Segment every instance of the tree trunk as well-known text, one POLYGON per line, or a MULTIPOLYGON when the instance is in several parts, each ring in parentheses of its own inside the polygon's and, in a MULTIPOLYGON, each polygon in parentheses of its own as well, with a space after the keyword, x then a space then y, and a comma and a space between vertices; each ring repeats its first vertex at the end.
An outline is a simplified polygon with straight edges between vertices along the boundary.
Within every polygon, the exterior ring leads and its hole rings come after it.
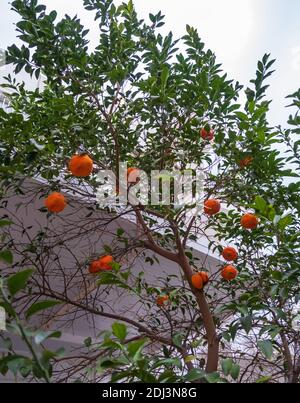
POLYGON ((219 338, 217 334, 213 316, 209 308, 209 306, 203 290, 196 290, 193 286, 191 282, 191 277, 193 273, 185 254, 180 254, 180 264, 190 285, 191 289, 194 294, 196 298, 203 322, 204 328, 205 328, 208 345, 207 357, 206 364, 206 372, 211 373, 217 371, 218 367, 219 355, 219 338))

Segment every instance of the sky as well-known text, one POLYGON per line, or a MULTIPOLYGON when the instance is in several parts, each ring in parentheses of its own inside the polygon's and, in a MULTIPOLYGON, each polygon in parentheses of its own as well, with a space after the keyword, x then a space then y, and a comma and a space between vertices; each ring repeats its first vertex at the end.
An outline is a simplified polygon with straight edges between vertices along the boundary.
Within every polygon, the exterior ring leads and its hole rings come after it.
MULTIPOLYGON (((266 53, 271 53, 272 58, 276 59, 275 67, 276 71, 269 81, 270 87, 268 94, 268 98, 273 100, 269 117, 271 123, 284 125, 290 111, 285 108, 288 103, 285 96, 296 91, 300 86, 300 26, 299 22, 300 8, 300 0, 164 0, 133 0, 140 18, 148 19, 149 13, 161 10, 165 16, 166 25, 162 29, 162 34, 172 30, 176 38, 184 34, 186 24, 192 25, 198 29, 201 38, 205 43, 216 55, 218 62, 222 64, 229 77, 238 81, 242 84, 248 85, 251 78, 254 78, 257 61, 266 53)), ((97 25, 94 21, 93 12, 85 11, 82 5, 84 0, 39 0, 39 3, 47 5, 49 11, 53 9, 57 10, 60 18, 66 13, 72 16, 76 14, 81 18, 83 25, 90 29, 89 37, 92 47, 96 45, 98 40, 97 25)), ((14 24, 17 20, 17 16, 10 10, 9 0, 0 0, 0 48, 5 48, 13 43, 17 42, 14 24)), ((115 0, 115 4, 120 4, 122 0, 115 0)), ((2 75, 6 72, 3 66, 1 70, 2 75)))

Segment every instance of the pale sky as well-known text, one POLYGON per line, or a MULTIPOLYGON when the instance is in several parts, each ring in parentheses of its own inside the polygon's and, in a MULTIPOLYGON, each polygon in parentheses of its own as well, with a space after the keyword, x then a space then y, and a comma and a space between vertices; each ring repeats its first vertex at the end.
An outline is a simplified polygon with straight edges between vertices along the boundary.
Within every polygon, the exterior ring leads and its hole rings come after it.
MULTIPOLYGON (((286 95, 297 90, 300 85, 300 26, 299 22, 300 8, 300 0, 145 0, 134 0, 135 6, 141 18, 148 18, 149 11, 153 13, 162 10, 166 23, 161 32, 173 31, 175 38, 184 34, 186 24, 192 25, 198 29, 201 38, 210 49, 215 52, 218 62, 222 63, 224 70, 228 73, 229 77, 239 81, 244 85, 248 85, 249 80, 254 77, 257 60, 262 57, 264 53, 271 53, 272 57, 277 59, 275 66, 276 72, 270 82, 271 86, 269 97, 274 101, 271 108, 270 119, 272 124, 284 124, 289 113, 284 107, 289 102, 284 99, 286 95)), ((93 47, 98 41, 97 24, 94 23, 93 12, 85 11, 82 5, 83 0, 40 0, 39 3, 47 5, 48 10, 56 9, 61 17, 66 13, 72 16, 76 14, 81 18, 82 22, 90 31, 89 38, 93 47)), ((10 9, 9 0, 0 0, 0 48, 5 48, 16 41, 16 36, 13 24, 17 21, 17 17, 10 9)), ((122 1, 116 0, 116 4, 122 1)), ((1 73, 5 73, 3 67, 1 73)))

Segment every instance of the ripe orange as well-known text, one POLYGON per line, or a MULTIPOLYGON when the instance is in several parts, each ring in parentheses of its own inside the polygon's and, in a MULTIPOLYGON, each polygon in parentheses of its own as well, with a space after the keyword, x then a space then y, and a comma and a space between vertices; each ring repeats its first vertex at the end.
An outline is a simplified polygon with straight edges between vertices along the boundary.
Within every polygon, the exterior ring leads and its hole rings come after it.
POLYGON ((101 266, 99 260, 98 260, 91 262, 89 267, 89 271, 92 275, 93 274, 97 273, 101 271, 101 266))
POLYGON ((204 202, 204 211, 207 215, 211 216, 217 214, 220 210, 221 206, 219 201, 215 199, 209 199, 204 202))
POLYGON ((238 257, 238 253, 235 248, 231 247, 227 247, 223 249, 222 254, 223 258, 228 261, 233 261, 237 259, 238 257))
POLYGON ((244 158, 239 162, 239 165, 241 169, 248 167, 250 164, 251 166, 252 160, 253 162, 253 158, 252 156, 248 156, 244 158))
POLYGON ((156 300, 157 305, 162 306, 164 306, 168 301, 169 303, 169 296, 167 295, 161 295, 163 296, 158 296, 156 300))
POLYGON ((202 128, 200 132, 200 134, 203 140, 205 140, 210 141, 214 139, 214 130, 212 130, 212 129, 208 131, 204 128, 202 128))
POLYGON ((228 281, 232 280, 236 278, 238 274, 238 270, 233 266, 232 265, 228 265, 223 268, 221 272, 221 276, 224 277, 222 278, 228 281))
POLYGON ((108 255, 106 255, 99 258, 99 259, 92 262, 91 263, 89 267, 89 272, 92 273, 97 273, 103 271, 107 271, 112 270, 112 264, 114 260, 112 256, 108 255))
POLYGON ((77 155, 73 155, 69 162, 69 169, 74 176, 79 177, 85 177, 89 176, 92 172, 93 168, 93 160, 86 154, 82 154, 84 155, 75 154, 77 155))
POLYGON ((202 279, 203 285, 204 287, 209 281, 209 277, 207 272, 203 271, 199 272, 199 273, 202 279))
POLYGON ((101 270, 105 271, 112 270, 112 264, 114 260, 112 256, 110 255, 106 255, 99 258, 99 262, 101 269, 101 270))
POLYGON ((139 180, 139 169, 132 167, 131 167, 127 169, 127 180, 129 184, 136 184, 139 180))
POLYGON ((60 193, 58 192, 52 192, 44 201, 44 203, 46 207, 48 210, 49 211, 53 213, 58 213, 64 210, 67 204, 65 197, 60 193))
POLYGON ((258 219, 254 214, 250 213, 247 213, 243 215, 241 219, 241 224, 243 228, 248 229, 254 229, 257 227, 258 223, 258 219))
POLYGON ((191 280, 192 284, 194 287, 195 288, 201 290, 203 287, 203 281, 202 277, 200 273, 196 273, 192 275, 191 280))

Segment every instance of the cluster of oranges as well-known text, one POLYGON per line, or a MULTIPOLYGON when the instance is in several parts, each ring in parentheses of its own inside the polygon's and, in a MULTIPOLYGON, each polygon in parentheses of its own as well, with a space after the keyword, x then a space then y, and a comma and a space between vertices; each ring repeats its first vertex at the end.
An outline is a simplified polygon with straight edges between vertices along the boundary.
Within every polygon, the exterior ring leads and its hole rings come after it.
MULTIPOLYGON (((88 177, 92 173, 93 169, 93 160, 86 154, 76 154, 72 156, 69 162, 68 167, 73 176, 78 177, 88 177)), ((63 211, 67 206, 67 202, 65 196, 58 192, 53 192, 45 199, 44 203, 49 212, 55 213, 59 213, 63 211)), ((127 173, 127 180, 129 185, 136 184, 139 180, 140 171, 136 168, 128 168, 127 173)))
MULTIPOLYGON (((93 160, 86 154, 74 154, 70 160, 68 167, 73 176, 78 177, 88 177, 92 173, 93 169, 93 160)), ((45 199, 44 203, 49 212, 56 213, 62 212, 65 208, 67 206, 67 202, 65 196, 58 192, 53 192, 45 199)))
MULTIPOLYGON (((74 154, 70 160, 68 166, 71 173, 76 177, 87 177, 93 172, 93 160, 86 154, 74 154)), ((45 199, 44 203, 49 212, 55 213, 59 213, 63 211, 67 205, 66 197, 58 192, 53 192, 45 199)), ((92 262, 89 267, 89 273, 96 273, 112 269, 113 257, 108 254, 92 262)), ((220 201, 212 198, 204 201, 204 211, 208 216, 212 216, 220 212, 221 206, 220 201)), ((209 279, 207 272, 199 272, 192 275, 191 280, 192 285, 197 289, 202 289, 208 283, 209 279)), ((241 226, 246 229, 255 229, 258 224, 258 219, 253 213, 245 213, 241 219, 241 226)), ((232 280, 237 276, 238 272, 236 268, 231 265, 226 265, 221 272, 221 276, 227 280, 232 280)), ((137 168, 132 167, 127 169, 127 178, 128 184, 136 184, 139 180, 140 170, 137 168)), ((228 247, 223 250, 222 255, 225 260, 229 262, 237 259, 238 255, 237 251, 232 247, 228 247)), ((203 127, 200 132, 201 137, 205 140, 211 141, 214 137, 214 133, 213 129, 207 130, 203 127)), ((165 305, 169 299, 167 295, 157 297, 157 305, 165 305)), ((240 163, 240 167, 243 168, 249 165, 253 159, 252 157, 245 157, 240 163)))
MULTIPOLYGON (((256 215, 248 212, 244 214, 241 218, 240 223, 242 227, 246 229, 251 230, 255 229, 258 225, 259 221, 256 215)), ((204 202, 204 211, 208 216, 212 216, 216 214, 220 211, 221 207, 219 200, 213 199, 209 199, 204 202)), ((234 279, 238 274, 238 270, 232 265, 227 265, 221 270, 221 275, 224 279, 229 281, 234 279)), ((225 260, 229 262, 234 261, 238 258, 238 254, 235 248, 231 247, 227 247, 222 250, 222 255, 225 260)), ((204 288, 200 281, 198 283, 196 278, 196 286, 193 282, 193 278, 195 275, 192 277, 192 282, 195 288, 200 289, 204 288)))

